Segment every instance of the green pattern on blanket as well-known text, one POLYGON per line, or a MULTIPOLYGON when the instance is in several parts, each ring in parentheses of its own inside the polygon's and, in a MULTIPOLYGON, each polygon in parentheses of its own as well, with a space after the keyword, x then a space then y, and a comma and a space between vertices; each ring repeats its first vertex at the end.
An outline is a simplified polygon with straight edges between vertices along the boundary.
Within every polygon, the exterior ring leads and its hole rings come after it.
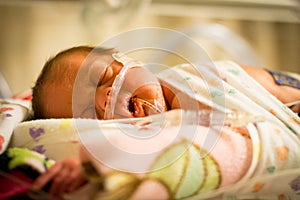
POLYGON ((25 148, 9 148, 8 151, 8 155, 11 159, 9 162, 8 166, 10 170, 16 168, 20 166, 24 166, 26 165, 31 167, 41 173, 43 173, 44 172, 54 164, 54 161, 47 158, 43 155, 33 151, 29 150, 25 148))
POLYGON ((103 188, 104 190, 95 195, 95 199, 130 199, 143 183, 152 180, 161 183, 169 195, 169 199, 179 199, 191 196, 202 192, 206 192, 218 188, 221 182, 221 176, 218 164, 216 162, 210 155, 196 145, 185 140, 172 145, 159 155, 151 167, 149 172, 143 176, 139 177, 134 174, 117 171, 113 171, 103 176, 103 188))
POLYGON ((154 171, 147 176, 158 179, 166 185, 171 192, 173 196, 173 198, 178 199, 190 196, 196 194, 201 191, 202 192, 217 188, 220 183, 220 172, 216 163, 212 158, 201 149, 197 146, 186 141, 181 142, 173 145, 169 148, 161 155, 157 159, 152 167, 154 171))

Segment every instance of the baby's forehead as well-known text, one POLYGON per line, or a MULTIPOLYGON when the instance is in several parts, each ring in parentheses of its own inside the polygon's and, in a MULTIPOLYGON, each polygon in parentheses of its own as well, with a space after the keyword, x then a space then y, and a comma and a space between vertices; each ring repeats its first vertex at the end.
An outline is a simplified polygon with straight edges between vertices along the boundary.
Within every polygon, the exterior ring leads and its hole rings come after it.
POLYGON ((58 81, 58 83, 62 83, 65 84, 71 82, 73 82, 80 68, 87 56, 86 54, 82 53, 72 53, 74 54, 67 55, 63 57, 57 59, 54 65, 54 67, 51 74, 50 75, 54 82, 58 81))
POLYGON ((73 82, 75 77, 79 74, 83 74, 86 75, 89 73, 90 69, 95 67, 99 68, 103 68, 103 70, 108 66, 112 64, 115 60, 112 55, 115 52, 111 51, 104 52, 92 51, 91 52, 85 51, 74 51, 66 54, 56 59, 55 68, 53 75, 57 77, 62 76, 63 76, 61 81, 64 81, 73 82))

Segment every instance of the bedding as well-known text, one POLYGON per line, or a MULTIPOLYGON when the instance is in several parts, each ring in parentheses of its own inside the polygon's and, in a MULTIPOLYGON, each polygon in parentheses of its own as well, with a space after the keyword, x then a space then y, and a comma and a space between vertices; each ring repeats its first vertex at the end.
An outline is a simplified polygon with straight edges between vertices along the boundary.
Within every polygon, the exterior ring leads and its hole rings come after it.
POLYGON ((30 101, 21 99, 0 99, 0 154, 7 149, 9 142, 10 142, 14 127, 19 123, 26 119, 30 116, 30 101))
MULTIPOLYGON (((81 153, 84 168, 91 182, 87 186, 89 192, 79 189, 76 195, 81 197, 101 199, 117 199, 124 198, 137 199, 152 198, 154 194, 159 199, 178 199, 182 198, 195 199, 233 198, 238 199, 280 199, 284 198, 297 199, 300 192, 299 184, 300 166, 300 144, 299 137, 300 129, 298 116, 269 93, 244 72, 237 64, 229 61, 215 63, 221 79, 216 75, 215 68, 203 67, 201 73, 202 77, 189 65, 179 65, 158 75, 161 81, 165 81, 182 95, 181 99, 211 102, 212 98, 218 111, 212 115, 204 111, 198 112, 175 110, 144 118, 112 120, 103 121, 87 119, 59 119, 35 120, 18 123, 22 120, 15 122, 10 130, 14 130, 12 135, 10 147, 25 147, 43 154, 54 160, 59 160, 75 154, 81 153), (180 75, 181 80, 188 81, 188 85, 180 83, 174 74, 180 75), (236 112, 223 115, 229 109, 236 112), (210 83, 209 90, 205 82, 210 83), (223 84, 221 89, 218 84, 223 84)), ((76 198, 70 194, 67 198, 76 198)), ((5 111, 3 115, 10 114, 5 111)))
MULTIPOLYGON (((95 139, 97 142, 95 152, 106 152, 103 158, 106 163, 111 169, 105 171, 109 174, 113 173, 116 175, 120 172, 120 179, 123 176, 122 171, 127 171, 128 179, 135 179, 146 171, 148 171, 159 156, 161 151, 165 154, 169 154, 171 160, 176 159, 172 156, 172 147, 175 151, 185 151, 186 147, 190 144, 189 140, 198 137, 198 143, 204 142, 207 134, 216 136, 216 131, 212 133, 206 128, 202 127, 195 127, 188 123, 185 128, 179 126, 182 122, 182 116, 181 111, 174 111, 166 114, 166 123, 163 129, 164 135, 160 134, 151 140, 144 140, 146 143, 140 143, 139 140, 133 140, 129 137, 124 136, 122 132, 133 125, 127 125, 131 120, 121 122, 111 121, 101 121, 81 119, 72 120, 68 119, 60 119, 40 120, 25 122, 16 127, 11 146, 24 146, 30 149, 42 151, 42 153, 55 160, 62 159, 69 156, 68 153, 73 154, 69 150, 73 149, 76 155, 79 148, 74 148, 74 145, 78 147, 79 143, 84 144, 88 144, 95 139), (143 166, 138 158, 126 160, 127 154, 115 155, 115 149, 111 148, 109 144, 106 144, 107 140, 114 145, 119 145, 123 150, 132 147, 141 154, 148 152, 154 152, 161 148, 161 150, 148 157, 143 159, 143 166), (180 136, 172 134, 181 128, 185 130, 180 136), (185 134, 187 130, 192 130, 191 135, 186 138, 185 134), (119 160, 124 160, 120 167, 114 163, 119 160), (43 130, 33 136, 32 131, 33 130, 43 130), (197 137, 195 132, 194 134, 196 128, 199 128, 197 137), (170 150, 171 152, 164 152, 165 148, 170 150), (61 150, 60 145, 66 150, 61 150), (115 166, 118 170, 114 170, 115 166), (136 172, 140 173, 137 176, 136 172), (142 148, 147 146, 148 148, 142 148)), ((241 164, 235 164, 238 172, 240 167, 245 170, 251 159, 247 156, 251 148, 247 142, 249 140, 228 130, 223 132, 227 139, 232 137, 232 142, 225 152, 220 148, 214 148, 212 154, 219 159, 225 154, 232 155, 232 159, 236 159, 241 164), (244 148, 246 144, 249 148, 244 148)), ((241 176, 236 172, 236 177, 232 175, 225 177, 225 173, 220 180, 219 164, 212 158, 208 158, 206 165, 212 165, 215 170, 211 172, 213 177, 217 178, 216 183, 207 183, 207 186, 203 188, 204 191, 213 188, 222 184, 229 184, 226 182, 233 182, 241 176)), ((198 153, 200 154, 192 160, 201 161, 200 156, 211 149, 203 151, 195 147, 186 156, 193 156, 198 153)), ((150 125, 150 131, 147 127, 143 128, 134 127, 138 129, 139 135, 146 134, 153 131, 150 125)), ((226 170, 233 170, 228 167, 232 160, 221 163, 220 167, 226 170)), ((187 164, 182 161, 179 164, 177 173, 182 173, 183 167, 187 164)), ((179 198, 190 193, 183 190, 182 192, 177 194, 179 198)), ((147 179, 152 176, 154 180, 156 176, 161 177, 161 174, 154 173, 151 175, 147 175, 147 179)), ((199 187, 204 181, 203 176, 199 176, 199 187)), ((111 180, 108 174, 107 180, 103 181, 108 185, 111 180)), ((204 168, 203 163, 198 163, 202 169, 204 174, 204 168)), ((161 124, 154 125, 152 128, 159 128, 161 124)), ((140 119, 139 121, 144 120, 147 125, 149 119, 140 119)), ((158 166, 154 168, 160 168, 160 161, 156 161, 158 166)), ((129 187, 125 190, 131 190, 136 188, 129 187)), ((116 187, 120 183, 115 183, 116 185, 110 187, 116 187)), ((191 162, 191 168, 195 167, 191 162)), ((193 174, 192 170, 190 176, 193 174)))
MULTIPOLYGON (((62 159, 66 154, 59 148, 53 148, 52 143, 57 144, 63 142, 63 146, 67 149, 80 141, 89 151, 84 158, 93 164, 101 178, 101 184, 104 190, 96 190, 88 194, 100 199, 105 198, 119 199, 121 196, 136 199, 142 199, 149 193, 158 197, 169 199, 189 197, 197 199, 203 199, 219 197, 233 197, 242 199, 246 197, 259 198, 266 197, 273 199, 283 195, 290 197, 296 197, 298 190, 297 185, 298 177, 300 172, 298 155, 300 151, 299 141, 289 136, 274 123, 266 122, 257 122, 246 126, 249 136, 243 131, 234 132, 224 126, 221 130, 217 125, 208 127, 194 124, 194 120, 187 120, 199 115, 179 110, 167 112, 164 117, 165 121, 160 135, 150 140, 136 140, 124 134, 124 131, 132 121, 103 121, 79 119, 74 120, 66 119, 55 119, 26 122, 19 125, 15 130, 14 137, 23 139, 13 139, 12 146, 25 146, 32 149, 44 149, 43 153, 55 159, 62 159), (44 129, 43 134, 38 134, 32 137, 31 130, 38 127, 44 129), (209 145, 209 138, 217 138, 213 147, 209 145), (114 148, 120 149, 125 152, 132 152, 136 157, 124 153, 120 153, 114 148)), ((161 124, 148 124, 149 120, 159 121, 153 117, 149 119, 139 119, 140 123, 134 127, 138 129, 139 135, 147 134, 157 128, 161 128, 161 124)))
POLYGON ((45 156, 26 149, 20 149, 8 148, 10 143, 14 128, 21 122, 27 119, 31 116, 31 110, 30 101, 31 93, 26 92, 21 94, 22 95, 17 95, 13 98, 0 99, 0 186, 1 184, 0 193, 0 199, 9 199, 13 197, 18 198, 25 198, 24 194, 28 193, 28 185, 30 185, 39 172, 43 172, 44 169, 41 161, 45 156))
MULTIPOLYGON (((100 199, 105 198, 119 199, 118 192, 134 199, 151 199, 151 195, 155 194, 156 199, 208 199, 212 198, 223 199, 231 198, 238 199, 280 199, 283 195, 287 198, 296 198, 298 193, 297 185, 299 174, 299 161, 297 157, 299 153, 299 141, 292 136, 289 140, 283 130, 279 131, 275 123, 265 122, 257 122, 246 126, 252 143, 248 143, 250 139, 240 131, 232 132, 225 129, 220 130, 216 127, 210 126, 209 130, 202 126, 197 127, 197 131, 193 131, 189 123, 184 121, 189 113, 184 114, 179 111, 173 111, 166 114, 166 121, 171 123, 164 126, 162 132, 166 138, 161 138, 157 141, 167 140, 176 134, 178 140, 174 140, 159 153, 147 166, 160 168, 159 170, 136 174, 127 172, 132 171, 132 166, 137 171, 142 170, 139 165, 140 160, 127 159, 129 166, 121 166, 118 171, 107 170, 106 166, 115 167, 112 163, 105 162, 105 158, 98 156, 103 151, 107 152, 108 146, 100 136, 92 132, 88 133, 90 139, 84 143, 88 147, 87 160, 91 160, 98 170, 101 177, 105 177, 104 186, 105 190, 95 195, 100 199), (162 165, 174 158, 174 152, 180 152, 180 148, 184 149, 185 145, 190 145, 179 159, 160 169, 162 165), (209 149, 208 139, 214 138, 214 134, 218 134, 218 139, 213 148, 209 149), (276 138, 273 134, 277 134, 280 138, 276 138), (184 133, 177 129, 182 129, 184 133), (118 182, 115 180, 123 180, 118 182)), ((119 131, 113 132, 108 131, 106 137, 112 143, 122 150, 141 153, 150 146, 156 149, 159 144, 155 142, 138 144, 138 142, 132 141, 119 131)), ((108 154, 108 158, 116 158, 119 154, 108 154)), ((149 160, 142 159, 143 164, 149 160)), ((101 129, 104 135, 107 132, 101 129)), ((124 153, 119 156, 124 158, 124 153)))

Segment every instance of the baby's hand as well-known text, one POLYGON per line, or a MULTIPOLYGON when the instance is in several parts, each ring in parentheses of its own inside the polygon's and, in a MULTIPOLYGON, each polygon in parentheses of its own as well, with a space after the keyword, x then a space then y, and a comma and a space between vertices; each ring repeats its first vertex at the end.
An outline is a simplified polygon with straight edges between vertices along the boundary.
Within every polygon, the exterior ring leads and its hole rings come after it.
POLYGON ((69 158, 62 161, 59 161, 47 171, 36 179, 32 186, 32 190, 36 191, 42 189, 46 184, 51 182, 50 188, 48 192, 52 195, 56 196, 60 196, 64 193, 69 193, 74 191, 84 184, 86 181, 84 177, 81 165, 80 159, 76 157, 72 157, 74 158, 69 158))

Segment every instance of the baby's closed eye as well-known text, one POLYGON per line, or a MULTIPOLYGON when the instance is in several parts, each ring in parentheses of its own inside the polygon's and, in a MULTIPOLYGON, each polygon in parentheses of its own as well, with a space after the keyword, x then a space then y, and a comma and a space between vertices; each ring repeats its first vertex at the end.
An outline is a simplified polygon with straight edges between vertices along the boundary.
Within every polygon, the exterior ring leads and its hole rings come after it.
POLYGON ((109 82, 114 76, 114 72, 111 66, 108 66, 105 71, 103 75, 104 76, 101 76, 98 82, 98 86, 102 85, 109 82))

